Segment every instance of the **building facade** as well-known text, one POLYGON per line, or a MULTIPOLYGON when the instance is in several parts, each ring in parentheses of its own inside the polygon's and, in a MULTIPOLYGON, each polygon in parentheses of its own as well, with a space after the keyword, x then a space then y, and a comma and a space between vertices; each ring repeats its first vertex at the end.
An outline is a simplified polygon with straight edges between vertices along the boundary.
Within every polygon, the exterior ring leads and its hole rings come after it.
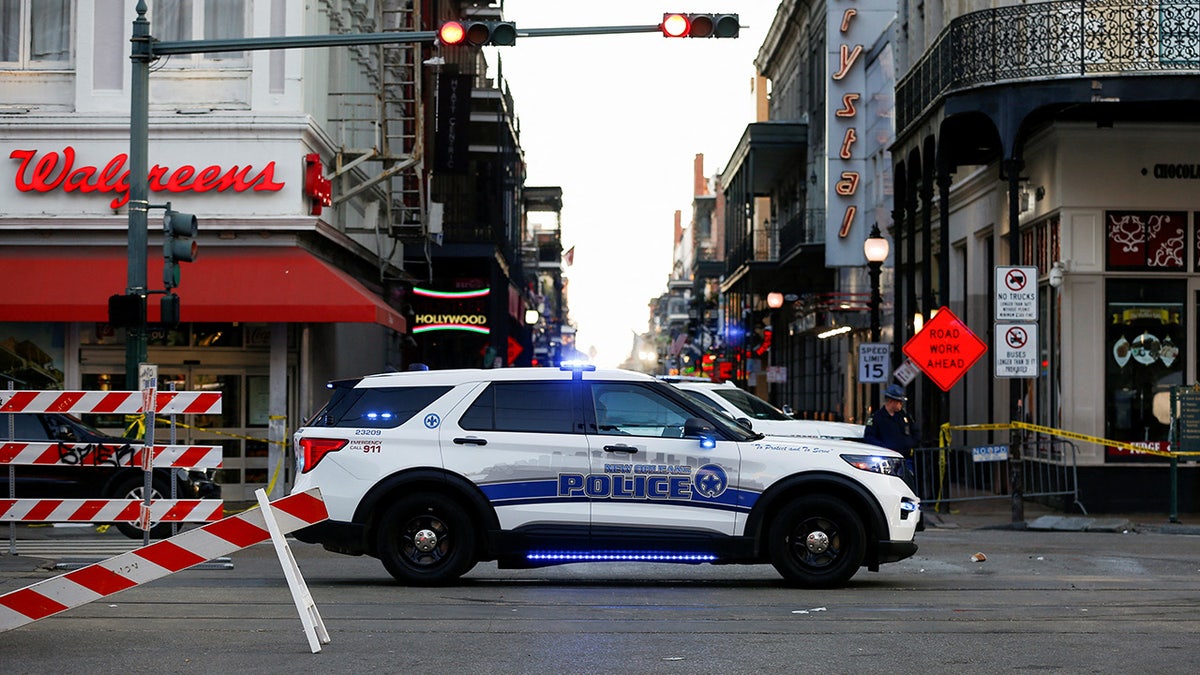
MULTIPOLYGON (((917 408, 926 421, 945 420, 958 424, 1021 419, 1095 438, 1167 450, 1172 420, 1172 393, 1196 383, 1196 328, 1200 299, 1196 150, 1200 140, 1200 58, 1196 3, 1095 0, 1087 2, 989 3, 986 8, 951 2, 901 2, 896 35, 897 73, 894 215, 896 265, 895 338, 898 345, 913 335, 912 317, 947 306, 989 344, 989 355, 946 394, 922 383, 917 408), (996 329, 997 266, 1036 267, 1039 307, 1037 326, 1039 367, 1033 377, 999 378, 993 355, 1006 348, 996 329)), ((1089 510, 1166 511, 1168 495, 1178 486, 1179 509, 1196 509, 1195 462, 1183 461, 1175 484, 1166 459, 1091 440, 1075 441, 1081 500, 1089 510)))
MULTIPOLYGON (((854 377, 858 344, 870 340, 870 285, 862 246, 874 223, 886 218, 891 192, 890 147, 894 74, 890 38, 895 3, 783 0, 756 58, 758 121, 747 126, 720 177, 724 198, 724 268, 720 286, 725 358, 732 363, 731 379, 805 418, 860 421, 873 404, 872 390, 854 377)), ((890 287, 891 259, 885 263, 881 284, 890 287)))

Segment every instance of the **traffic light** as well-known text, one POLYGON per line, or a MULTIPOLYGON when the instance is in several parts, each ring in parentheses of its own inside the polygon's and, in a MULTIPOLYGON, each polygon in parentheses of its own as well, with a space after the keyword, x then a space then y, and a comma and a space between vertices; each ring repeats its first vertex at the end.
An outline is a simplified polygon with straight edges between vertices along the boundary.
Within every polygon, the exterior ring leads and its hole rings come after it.
POLYGON ((738 14, 684 13, 665 13, 660 27, 664 37, 675 38, 681 37, 698 38, 738 38, 740 30, 740 23, 738 14))
POLYGON ((195 239, 198 232, 198 221, 195 215, 173 211, 168 203, 163 220, 164 239, 163 246, 164 265, 163 276, 164 287, 169 290, 180 285, 180 269, 178 263, 195 261, 198 245, 195 239))
POLYGON ((173 327, 180 323, 180 296, 176 295, 172 293, 168 293, 160 298, 160 322, 165 325, 173 327))
POLYGON ((110 295, 108 306, 109 324, 113 327, 136 327, 145 324, 145 296, 133 294, 110 295))
POLYGON ((499 21, 476 21, 472 20, 463 22, 455 21, 449 21, 441 25, 438 31, 438 38, 442 45, 451 45, 468 44, 474 46, 494 45, 499 46, 514 46, 517 36, 517 30, 514 23, 499 21))

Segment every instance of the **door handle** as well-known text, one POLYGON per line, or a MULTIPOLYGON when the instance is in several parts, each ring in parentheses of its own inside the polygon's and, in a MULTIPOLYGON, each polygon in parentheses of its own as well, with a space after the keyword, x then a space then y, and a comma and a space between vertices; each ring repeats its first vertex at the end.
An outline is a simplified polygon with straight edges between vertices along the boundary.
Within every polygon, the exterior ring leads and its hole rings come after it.
POLYGON ((623 444, 617 445, 607 445, 603 446, 604 451, 608 452, 617 453, 633 454, 639 451, 636 447, 623 444))
POLYGON ((474 437, 461 437, 459 438, 453 438, 453 443, 461 445, 470 445, 483 446, 487 444, 486 439, 474 437))

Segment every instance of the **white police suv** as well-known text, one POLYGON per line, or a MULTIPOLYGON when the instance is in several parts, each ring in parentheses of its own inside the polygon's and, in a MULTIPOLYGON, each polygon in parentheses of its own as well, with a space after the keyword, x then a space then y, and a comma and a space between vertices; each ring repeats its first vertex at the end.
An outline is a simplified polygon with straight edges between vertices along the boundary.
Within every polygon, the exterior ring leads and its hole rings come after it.
POLYGON ((297 538, 344 554, 376 556, 400 583, 422 585, 452 582, 481 561, 496 561, 501 568, 525 568, 577 562, 636 561, 730 564, 771 563, 789 583, 823 588, 845 584, 862 566, 871 569, 915 554, 914 531, 920 516, 918 500, 897 474, 901 456, 885 449, 844 440, 767 437, 749 430, 654 378, 633 372, 565 366, 561 369, 541 368, 396 372, 331 383, 332 399, 293 436, 298 464, 295 492, 319 486, 331 519, 297 532, 297 538))

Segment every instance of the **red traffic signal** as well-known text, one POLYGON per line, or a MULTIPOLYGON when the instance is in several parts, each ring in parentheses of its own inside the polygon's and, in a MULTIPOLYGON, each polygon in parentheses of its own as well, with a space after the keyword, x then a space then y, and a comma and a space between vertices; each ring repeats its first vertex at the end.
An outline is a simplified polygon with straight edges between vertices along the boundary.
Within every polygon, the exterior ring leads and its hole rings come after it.
POLYGON ((740 22, 737 14, 683 13, 665 13, 660 27, 664 37, 721 38, 738 38, 740 30, 740 22))
POLYGON ((489 21, 448 21, 440 26, 438 33, 438 39, 444 45, 458 45, 464 43, 475 46, 493 45, 502 46, 510 46, 515 44, 517 33, 515 25, 511 22, 489 21))
POLYGON ((438 33, 438 38, 441 43, 447 45, 456 45, 462 43, 466 35, 466 31, 462 24, 456 21, 448 21, 440 26, 438 33))

